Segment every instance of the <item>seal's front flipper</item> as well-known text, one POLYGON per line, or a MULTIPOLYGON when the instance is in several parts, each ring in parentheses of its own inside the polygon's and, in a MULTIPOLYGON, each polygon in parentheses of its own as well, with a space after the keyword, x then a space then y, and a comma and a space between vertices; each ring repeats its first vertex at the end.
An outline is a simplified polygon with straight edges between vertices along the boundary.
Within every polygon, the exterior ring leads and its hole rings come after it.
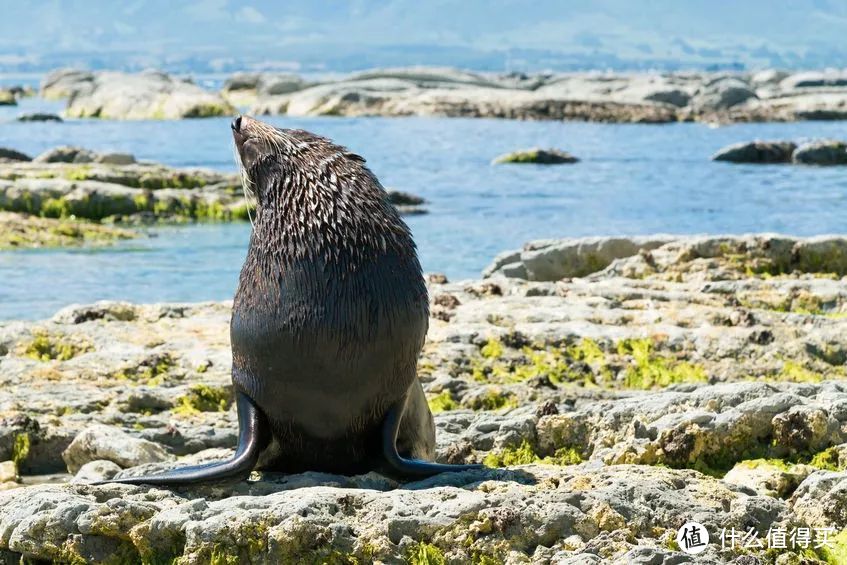
POLYGON ((407 397, 405 397, 389 409, 383 424, 382 433, 382 447, 383 455, 390 468, 399 474, 408 477, 427 477, 446 472, 456 472, 483 468, 483 465, 476 464, 462 465, 443 464, 417 459, 410 459, 402 457, 397 449, 397 438, 406 404, 407 397))
POLYGON ((236 406, 238 414, 239 434, 237 450, 230 460, 182 468, 151 475, 135 477, 128 477, 102 481, 92 484, 122 483, 126 484, 164 486, 186 486, 202 483, 225 482, 237 482, 246 478, 253 469, 270 436, 268 426, 257 406, 243 392, 236 392, 236 406))

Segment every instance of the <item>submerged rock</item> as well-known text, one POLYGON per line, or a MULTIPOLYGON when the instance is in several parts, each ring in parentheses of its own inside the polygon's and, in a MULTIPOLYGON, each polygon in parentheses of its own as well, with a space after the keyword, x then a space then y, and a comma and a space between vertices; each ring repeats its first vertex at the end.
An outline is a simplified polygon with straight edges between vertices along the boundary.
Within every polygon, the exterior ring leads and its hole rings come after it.
POLYGON ((792 159, 792 154, 797 147, 796 143, 789 141, 767 141, 757 140, 750 142, 734 144, 721 149, 711 158, 716 161, 725 161, 737 163, 760 163, 764 164, 779 163, 790 163, 792 159))
POLYGON ((63 121, 61 117, 55 114, 51 113, 29 113, 25 114, 22 114, 17 117, 15 121, 26 122, 61 122, 63 121))
POLYGON ((551 149, 531 148, 533 149, 522 150, 509 153, 497 157, 493 162, 495 164, 520 163, 549 164, 569 164, 579 162, 577 158, 564 151, 556 149, 551 149))
POLYGON ((388 201, 395 206, 401 215, 419 215, 428 213, 427 209, 422 205, 426 204, 426 200, 419 196, 406 192, 394 190, 388 190, 388 201))
POLYGON ((831 165, 847 165, 847 143, 836 140, 819 140, 799 145, 793 155, 793 162, 798 164, 826 166, 831 165))

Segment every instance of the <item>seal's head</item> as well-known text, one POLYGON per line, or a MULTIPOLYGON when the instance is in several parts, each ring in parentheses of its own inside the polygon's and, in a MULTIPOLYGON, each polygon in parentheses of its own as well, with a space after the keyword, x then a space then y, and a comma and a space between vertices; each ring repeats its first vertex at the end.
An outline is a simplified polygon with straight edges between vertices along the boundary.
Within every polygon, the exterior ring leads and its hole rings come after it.
POLYGON ((314 255, 315 251, 326 255, 346 251, 355 255, 371 255, 391 249, 414 254, 414 245, 407 227, 388 200, 387 193, 373 174, 366 166, 363 158, 321 136, 302 130, 276 128, 248 116, 239 116, 233 120, 232 127, 237 160, 241 171, 244 189, 257 204, 257 217, 254 226, 255 233, 267 246, 279 241, 285 253, 290 256, 314 255))

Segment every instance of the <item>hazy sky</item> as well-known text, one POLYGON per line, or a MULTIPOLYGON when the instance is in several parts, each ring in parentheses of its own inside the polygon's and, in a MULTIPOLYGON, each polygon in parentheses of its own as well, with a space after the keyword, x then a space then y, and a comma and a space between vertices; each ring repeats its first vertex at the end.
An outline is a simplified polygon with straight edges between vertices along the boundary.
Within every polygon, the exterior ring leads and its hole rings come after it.
POLYGON ((615 57, 632 61, 674 59, 705 63, 735 59, 748 63, 772 57, 786 62, 820 60, 819 64, 838 63, 847 51, 847 2, 835 0, 655 0, 533 0, 472 0, 456 1, 398 0, 337 2, 302 0, 272 2, 213 0, 82 0, 0 1, 0 64, 80 53, 107 59, 132 54, 165 62, 189 57, 227 60, 332 62, 369 53, 388 53, 393 61, 406 51, 409 65, 419 62, 429 48, 482 54, 518 50, 536 50, 555 53, 558 58, 615 57))

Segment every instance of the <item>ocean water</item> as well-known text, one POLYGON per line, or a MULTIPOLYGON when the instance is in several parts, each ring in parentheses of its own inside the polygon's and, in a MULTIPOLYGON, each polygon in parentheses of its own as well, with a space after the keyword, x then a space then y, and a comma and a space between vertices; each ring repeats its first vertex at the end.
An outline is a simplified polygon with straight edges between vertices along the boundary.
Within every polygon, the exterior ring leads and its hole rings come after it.
MULTIPOLYGON (((809 122, 782 124, 740 124, 715 128, 700 124, 637 125, 424 118, 275 118, 267 119, 277 126, 307 129, 329 137, 363 155, 386 187, 412 192, 429 200, 427 215, 408 217, 425 271, 445 273, 451 279, 475 277, 502 250, 517 248, 530 239, 598 235, 733 233, 770 231, 799 235, 847 232, 847 167, 820 168, 779 165, 736 165, 712 162, 708 157, 727 144, 755 139, 847 138, 847 122, 809 122), (535 145, 565 149, 582 159, 576 165, 550 166, 523 165, 491 166, 491 159, 502 153, 535 145)), ((149 237, 100 250, 31 250, 0 253, 0 319, 45 318, 65 305, 107 299, 141 302, 218 300, 232 297, 249 237, 249 223, 195 225, 152 229, 149 237)), ((60 144, 75 144, 98 150, 128 151, 143 159, 172 165, 234 170, 228 119, 129 122, 78 120, 61 123, 18 123, 11 120, 19 113, 37 110, 60 111, 63 105, 30 98, 16 108, 0 107, 0 147, 12 147, 33 155, 60 144)))

